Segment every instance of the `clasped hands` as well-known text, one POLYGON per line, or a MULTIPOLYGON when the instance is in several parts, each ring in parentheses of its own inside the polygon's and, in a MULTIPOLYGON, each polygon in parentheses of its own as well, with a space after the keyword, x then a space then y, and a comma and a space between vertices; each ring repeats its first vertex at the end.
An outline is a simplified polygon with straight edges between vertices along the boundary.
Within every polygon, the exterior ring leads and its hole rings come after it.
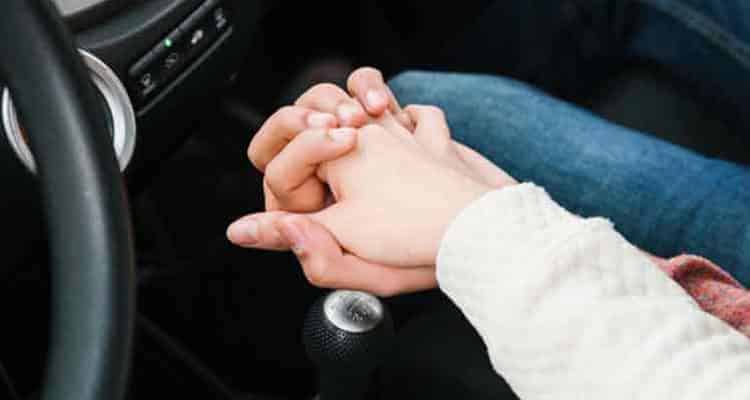
POLYGON ((318 84, 305 93, 292 105, 283 107, 271 116, 254 136, 248 148, 248 158, 264 175, 265 212, 243 216, 227 229, 228 240, 239 246, 272 250, 292 250, 298 258, 308 280, 316 286, 360 290, 387 296, 436 287, 435 262, 441 239, 450 223, 463 208, 488 191, 516 183, 509 175, 473 150, 453 140, 443 112, 434 106, 412 105, 402 109, 377 69, 361 68, 351 74, 347 83, 348 92, 332 84, 318 84))

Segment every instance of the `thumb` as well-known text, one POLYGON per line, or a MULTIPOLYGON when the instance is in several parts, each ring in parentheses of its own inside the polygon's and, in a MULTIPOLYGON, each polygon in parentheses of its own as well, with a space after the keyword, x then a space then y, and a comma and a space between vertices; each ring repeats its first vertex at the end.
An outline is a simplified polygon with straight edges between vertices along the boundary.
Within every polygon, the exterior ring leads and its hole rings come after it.
POLYGON ((324 226, 303 215, 290 215, 278 220, 277 227, 280 233, 290 244, 302 267, 306 277, 314 286, 337 289, 363 290, 381 296, 390 296, 400 293, 429 289, 436 286, 434 267, 402 269, 370 262, 351 254, 345 253, 336 239, 324 226))

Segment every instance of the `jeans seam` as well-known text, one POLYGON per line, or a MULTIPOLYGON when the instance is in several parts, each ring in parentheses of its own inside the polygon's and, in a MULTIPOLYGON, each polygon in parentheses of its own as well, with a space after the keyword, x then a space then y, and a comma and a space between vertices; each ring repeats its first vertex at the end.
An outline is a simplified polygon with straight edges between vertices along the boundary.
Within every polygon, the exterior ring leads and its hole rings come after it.
POLYGON ((742 40, 732 33, 724 29, 710 18, 699 11, 685 4, 678 0, 636 0, 639 2, 652 7, 683 23, 687 29, 688 28, 703 36, 706 40, 731 56, 746 69, 750 70, 750 46, 746 45, 742 40))

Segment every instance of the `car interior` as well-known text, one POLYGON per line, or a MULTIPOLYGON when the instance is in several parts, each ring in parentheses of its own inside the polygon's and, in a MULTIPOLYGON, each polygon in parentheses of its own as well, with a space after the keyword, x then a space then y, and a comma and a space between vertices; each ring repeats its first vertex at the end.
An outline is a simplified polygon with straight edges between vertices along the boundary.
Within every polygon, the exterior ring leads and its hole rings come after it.
MULTIPOLYGON (((309 285, 292 254, 237 248, 226 240, 227 225, 239 216, 263 210, 262 176, 247 160, 247 145, 266 117, 318 82, 345 84, 347 75, 359 65, 377 66, 387 78, 414 69, 505 75, 522 80, 616 122, 713 156, 745 164, 750 160, 740 140, 702 94, 666 68, 646 61, 612 57, 606 50, 616 44, 589 9, 574 0, 432 2, 424 0, 380 0, 309 2, 253 0, 90 0, 10 1, 0 7, 4 34, 0 64, 2 103, 0 173, 6 186, 0 207, 4 224, 4 266, 0 271, 0 308, 5 316, 0 349, 0 399, 116 398, 311 399, 319 392, 323 375, 338 367, 312 362, 302 329, 310 307, 328 292, 309 285), (111 156, 90 156, 100 146, 71 144, 41 136, 66 124, 75 131, 80 118, 95 120, 99 142, 113 147, 117 163, 95 172, 87 169, 111 156), (77 274, 98 259, 96 255, 63 265, 65 249, 99 250, 115 266, 132 262, 133 277, 115 269, 97 278, 110 289, 98 292, 77 274), (77 342, 61 328, 82 329, 67 312, 72 307, 111 307, 112 312, 87 321, 110 336, 87 336, 92 342, 77 342), (64 85, 72 57, 79 57, 91 84, 77 92, 64 85), (103 349, 82 364, 91 375, 72 377, 73 345, 82 354, 90 346, 103 349), (92 211, 62 215, 73 198, 110 205, 109 211, 92 211), (75 398, 77 380, 114 387, 107 393, 90 388, 75 398), (101 183, 102 192, 88 190, 86 178, 101 183), (71 42, 77 53, 56 49, 71 42), (77 170, 49 167, 74 163, 77 170), (114 319, 130 313, 132 321, 114 319)), ((514 399, 513 393, 494 372, 486 356, 467 361, 458 355, 468 352, 485 353, 481 339, 450 301, 438 290, 384 299, 395 333, 373 372, 366 377, 367 398, 514 399)))

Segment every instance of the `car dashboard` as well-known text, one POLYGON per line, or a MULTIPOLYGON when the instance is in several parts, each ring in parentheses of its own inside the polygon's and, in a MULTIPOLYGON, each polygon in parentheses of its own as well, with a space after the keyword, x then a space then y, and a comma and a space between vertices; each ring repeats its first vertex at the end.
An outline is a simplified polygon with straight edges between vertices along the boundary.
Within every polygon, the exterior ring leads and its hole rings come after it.
MULTIPOLYGON (((231 84, 246 56, 258 23, 272 3, 263 1, 221 0, 54 0, 74 34, 76 42, 103 101, 102 113, 109 123, 114 148, 129 188, 134 191, 151 176, 159 165, 188 135, 203 115, 209 114, 220 91, 231 84)), ((0 148, 0 179, 10 188, 0 201, 0 215, 13 229, 13 235, 7 235, 7 263, 17 266, 30 251, 25 246, 38 241, 43 231, 41 200, 36 185, 33 156, 26 143, 22 121, 16 116, 12 103, 13 93, 8 92, 0 76, 0 89, 3 93, 0 141, 6 141, 0 148)))

